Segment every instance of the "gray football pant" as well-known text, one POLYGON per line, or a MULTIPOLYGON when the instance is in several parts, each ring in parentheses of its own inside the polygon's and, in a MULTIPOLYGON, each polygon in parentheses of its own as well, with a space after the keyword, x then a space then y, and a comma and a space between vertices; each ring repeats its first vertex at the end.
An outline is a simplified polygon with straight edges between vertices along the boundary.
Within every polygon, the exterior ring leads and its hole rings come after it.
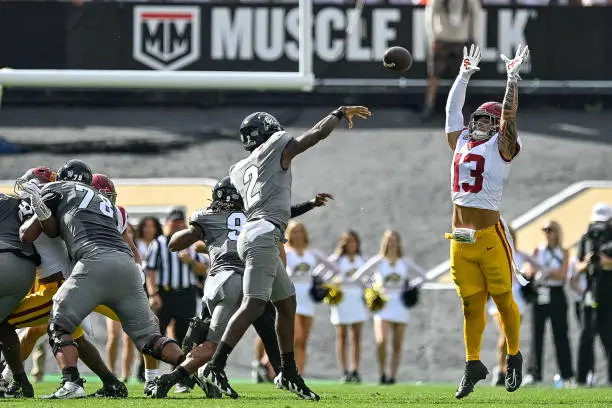
POLYGON ((279 247, 282 237, 281 231, 266 220, 257 220, 245 224, 238 238, 237 247, 238 253, 245 266, 243 282, 243 296, 275 302, 295 295, 295 288, 285 269, 280 257, 279 247))
POLYGON ((36 265, 30 260, 18 256, 10 252, 2 252, 0 255, 0 279, 2 279, 2 284, 0 284, 0 323, 4 321, 19 304, 31 289, 34 283, 36 274, 36 265))
POLYGON ((218 285, 223 278, 223 274, 207 277, 205 284, 205 290, 204 302, 211 315, 211 321, 207 339, 219 343, 224 333, 230 319, 240 306, 242 301, 242 277, 237 273, 232 273, 225 281, 222 285, 218 285), (207 289, 219 286, 213 293, 207 293, 207 289))
POLYGON ((160 335, 160 330, 142 286, 140 273, 132 257, 126 253, 118 252, 100 252, 92 256, 78 261, 73 268, 71 276, 67 279, 54 296, 50 323, 70 333, 99 305, 105 305, 114 311, 119 318, 123 329, 134 342, 140 352, 153 335, 160 335))

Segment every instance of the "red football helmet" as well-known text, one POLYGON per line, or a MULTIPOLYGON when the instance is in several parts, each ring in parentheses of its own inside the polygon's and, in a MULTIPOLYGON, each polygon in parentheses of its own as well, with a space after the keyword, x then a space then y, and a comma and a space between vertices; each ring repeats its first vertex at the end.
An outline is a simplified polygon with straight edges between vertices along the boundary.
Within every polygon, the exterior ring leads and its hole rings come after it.
POLYGON ((32 168, 28 170, 18 179, 16 181, 14 188, 15 193, 20 194, 23 189, 24 184, 31 181, 39 185, 48 183, 56 181, 56 172, 45 166, 37 166, 39 167, 32 168))
POLYGON ((27 181, 33 180, 38 183, 43 184, 55 181, 56 177, 56 172, 45 166, 41 166, 33 168, 26 171, 22 177, 19 179, 27 181))
POLYGON ((472 113, 469 124, 469 131, 472 138, 476 140, 485 140, 489 139, 494 135, 499 132, 500 123, 502 112, 502 104, 498 102, 486 102, 481 105, 472 113), (484 116, 490 119, 490 125, 484 125, 478 124, 478 119, 484 116))
POLYGON ((103 174, 93 174, 92 179, 92 186, 103 194, 110 199, 113 204, 115 204, 117 194, 115 189, 114 184, 109 177, 103 174))

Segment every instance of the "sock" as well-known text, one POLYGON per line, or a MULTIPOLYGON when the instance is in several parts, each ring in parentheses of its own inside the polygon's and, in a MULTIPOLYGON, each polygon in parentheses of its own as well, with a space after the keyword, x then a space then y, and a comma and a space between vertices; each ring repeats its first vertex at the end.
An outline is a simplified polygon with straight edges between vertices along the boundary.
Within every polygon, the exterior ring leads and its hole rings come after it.
POLYGON ((120 382, 119 381, 115 375, 109 372, 109 373, 102 375, 100 378, 105 385, 108 384, 114 384, 118 382, 120 382))
POLYGON ((63 369, 62 370, 62 377, 64 381, 69 382, 76 382, 80 377, 77 367, 67 367, 63 369))
POLYGON ((480 350, 483 336, 486 325, 486 315, 485 311, 487 299, 487 293, 483 291, 462 299, 464 318, 464 334, 466 353, 466 361, 471 361, 480 360, 480 350))
POLYGON ((297 375, 297 369, 294 357, 294 352, 289 352, 287 353, 281 354, 281 371, 286 374, 295 375, 297 375))
POLYGON ((25 372, 22 372, 24 373, 14 375, 14 380, 22 384, 29 384, 29 381, 27 376, 25 372))
POLYGON ((157 377, 159 376, 159 370, 157 369, 145 369, 144 371, 145 381, 148 382, 153 380, 157 377))
POLYGON ((227 359, 233 348, 226 343, 221 341, 211 360, 211 364, 219 369, 224 370, 227 362, 227 359))
POLYGON ((498 309, 502 327, 504 333, 506 338, 506 345, 508 354, 512 356, 516 355, 519 351, 520 339, 520 313, 517 305, 512 296, 512 292, 508 292, 501 295, 493 296, 493 299, 498 309))
POLYGON ((13 374, 9 367, 7 365, 2 372, 2 376, 5 380, 10 381, 13 379, 13 374))
POLYGON ((180 366, 177 367, 177 368, 172 371, 169 375, 172 382, 174 384, 178 383, 188 378, 190 375, 184 367, 180 366))

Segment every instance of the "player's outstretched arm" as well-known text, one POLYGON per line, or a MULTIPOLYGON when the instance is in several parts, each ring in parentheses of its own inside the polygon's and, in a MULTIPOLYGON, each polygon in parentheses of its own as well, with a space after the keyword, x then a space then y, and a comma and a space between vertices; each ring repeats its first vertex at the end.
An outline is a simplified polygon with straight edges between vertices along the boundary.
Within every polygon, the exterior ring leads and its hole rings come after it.
POLYGON ((203 236, 201 228, 193 224, 191 224, 188 228, 184 229, 173 234, 168 245, 169 249, 174 252, 183 250, 187 248, 202 238, 203 236))
POLYGON ((511 60, 502 54, 501 57, 505 63, 508 76, 506 90, 503 102, 502 117, 500 124, 499 142, 498 145, 500 153, 505 160, 509 161, 513 159, 518 152, 518 143, 517 145, 518 136, 516 120, 516 116, 518 108, 518 90, 519 70, 522 63, 527 60, 529 53, 528 46, 522 47, 518 45, 515 57, 511 60))
POLYGON ((282 158, 282 163, 284 168, 288 168, 292 159, 299 154, 302 153, 318 143, 320 141, 328 137, 330 133, 334 130, 342 118, 345 118, 349 124, 350 129, 353 125, 353 118, 358 117, 366 120, 371 114, 368 108, 361 106, 350 106, 346 107, 342 106, 332 112, 316 124, 315 126, 305 133, 289 142, 285 147, 282 158))
POLYGON ((457 140, 464 128, 465 124, 462 111, 465 101, 467 86, 471 75, 479 70, 478 64, 481 57, 480 48, 472 43, 469 52, 465 46, 463 52, 463 57, 459 74, 453 84, 449 93, 446 105, 446 114, 445 131, 449 146, 453 152, 456 146, 457 140))
POLYGON ((325 206, 328 199, 333 199, 333 195, 326 193, 318 193, 313 199, 302 203, 296 204, 291 206, 291 213, 290 217, 293 218, 302 215, 316 207, 325 206))

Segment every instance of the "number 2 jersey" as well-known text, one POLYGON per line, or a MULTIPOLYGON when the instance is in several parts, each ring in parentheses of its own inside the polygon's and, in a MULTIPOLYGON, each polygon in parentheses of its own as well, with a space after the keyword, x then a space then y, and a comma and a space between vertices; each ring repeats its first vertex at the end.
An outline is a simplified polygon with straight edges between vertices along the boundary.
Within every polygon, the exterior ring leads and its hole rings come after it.
POLYGON ((246 221, 246 217, 242 212, 222 211, 214 211, 210 209, 203 209, 195 212, 190 219, 190 225, 194 225, 200 228, 203 233, 203 240, 206 244, 208 248, 211 265, 208 275, 213 276, 223 270, 231 270, 241 275, 244 273, 244 265, 237 252, 237 239, 243 225, 246 221))
MULTIPOLYGON (((468 129, 464 129, 457 141, 453 156, 453 163, 451 167, 451 190, 453 203, 461 206, 499 211, 503 189, 503 185, 509 174, 511 162, 501 156, 498 146, 499 132, 487 140, 477 141, 470 138, 468 129)), ((520 136, 517 140, 517 150, 515 157, 519 152, 522 144, 520 136)))
POLYGON ((281 158, 285 147, 293 138, 285 131, 279 131, 272 135, 266 142, 259 146, 246 158, 233 165, 230 169, 230 175, 231 181, 243 199, 248 221, 259 219, 265 219, 273 223, 284 232, 291 214, 291 195, 292 179, 291 168, 286 170, 282 168, 281 158))
POLYGON ((123 239, 118 229, 117 214, 115 207, 105 196, 90 186, 81 183, 69 181, 62 181, 46 184, 41 193, 44 201, 58 221, 60 235, 64 241, 74 263, 83 258, 92 256, 100 252, 123 252, 132 256, 131 249, 123 239))

